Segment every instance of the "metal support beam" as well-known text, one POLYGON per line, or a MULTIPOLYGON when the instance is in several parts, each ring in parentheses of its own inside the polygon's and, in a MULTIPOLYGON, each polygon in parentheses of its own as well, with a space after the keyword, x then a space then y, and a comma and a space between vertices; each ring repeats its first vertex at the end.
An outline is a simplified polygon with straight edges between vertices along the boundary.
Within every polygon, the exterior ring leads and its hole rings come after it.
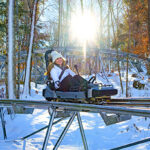
POLYGON ((76 111, 75 113, 73 113, 71 117, 70 118, 70 119, 67 124, 59 138, 54 147, 53 150, 57 150, 64 137, 68 130, 74 119, 76 115, 76 111))
MULTIPOLYGON (((147 142, 150 142, 150 138, 147 138, 145 139, 131 143, 118 147, 117 147, 110 150, 118 150, 127 148, 133 146, 147 142)), ((134 149, 134 148, 133 147, 133 149, 134 149)))
MULTIPOLYGON (((49 125, 46 126, 28 135, 26 135, 26 136, 21 138, 21 140, 24 140, 29 137, 47 128, 48 128, 49 125)), ((67 118, 61 118, 56 121, 52 123, 54 124, 51 125, 54 125, 67 118)))
POLYGON ((7 137, 5 125, 4 117, 3 112, 3 108, 0 108, 0 115, 2 127, 4 138, 5 139, 7 139, 7 137))
POLYGON ((42 150, 46 150, 49 138, 52 127, 52 126, 56 112, 56 110, 54 109, 51 115, 48 127, 44 141, 43 145, 42 150))
POLYGON ((78 111, 77 116, 78 121, 81 134, 84 147, 85 150, 88 150, 88 147, 85 134, 84 131, 84 130, 81 118, 80 113, 78 111))

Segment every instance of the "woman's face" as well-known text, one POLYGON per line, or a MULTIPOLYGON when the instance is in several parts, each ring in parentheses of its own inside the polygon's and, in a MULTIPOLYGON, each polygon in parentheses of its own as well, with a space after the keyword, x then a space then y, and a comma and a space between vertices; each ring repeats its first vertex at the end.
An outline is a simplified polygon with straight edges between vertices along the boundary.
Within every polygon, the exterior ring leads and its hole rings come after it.
POLYGON ((61 66, 63 63, 63 59, 60 57, 61 58, 57 58, 55 61, 55 63, 61 66))

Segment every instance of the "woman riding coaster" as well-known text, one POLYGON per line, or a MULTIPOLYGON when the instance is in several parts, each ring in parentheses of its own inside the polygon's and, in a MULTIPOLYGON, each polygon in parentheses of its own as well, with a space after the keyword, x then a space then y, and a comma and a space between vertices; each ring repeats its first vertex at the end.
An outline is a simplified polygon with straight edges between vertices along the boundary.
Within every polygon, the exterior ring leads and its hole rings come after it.
POLYGON ((47 70, 48 76, 53 80, 54 84, 55 90, 62 91, 82 91, 86 90, 87 86, 87 81, 83 78, 81 76, 77 75, 70 69, 68 65, 66 65, 66 60, 61 54, 56 51, 52 51, 51 54, 52 62, 49 63, 47 70))

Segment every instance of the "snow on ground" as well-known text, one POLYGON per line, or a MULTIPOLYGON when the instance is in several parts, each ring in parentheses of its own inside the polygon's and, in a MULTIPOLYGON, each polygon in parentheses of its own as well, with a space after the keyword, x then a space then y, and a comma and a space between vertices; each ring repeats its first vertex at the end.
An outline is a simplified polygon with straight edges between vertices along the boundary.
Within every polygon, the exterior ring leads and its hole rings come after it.
MULTIPOLYGON (((89 113, 81 113, 81 117, 82 119, 89 150, 106 150, 120 146, 146 138, 150 136, 150 118, 132 116, 130 120, 115 124, 114 125, 106 126, 99 114, 89 113)), ((7 135, 7 140, 3 141, 2 127, 0 122, 0 150, 41 150, 46 132, 46 129, 30 137, 23 141, 19 139, 39 129, 48 125, 49 119, 49 115, 47 110, 34 109, 33 114, 27 114, 29 115, 21 114, 15 114, 9 115, 5 112, 6 129, 7 135)), ((62 142, 58 150, 82 150, 84 149, 80 132, 78 125, 77 119, 75 119, 62 142)), ((50 138, 47 149, 52 149, 66 124, 68 120, 67 119, 53 126, 50 138)), ((132 88, 134 78, 130 76, 129 81, 131 97, 150 97, 150 86, 147 84, 144 90, 139 90, 132 88)), ((42 90, 46 85, 38 85, 36 89, 34 82, 32 84, 31 96, 30 99, 35 100, 44 100, 44 97, 42 97, 42 90)), ((117 74, 113 73, 112 76, 108 77, 109 81, 112 82, 115 88, 120 89, 119 77, 117 74)), ((139 150, 146 150, 150 149, 150 145, 147 141, 146 143, 133 146, 126 149, 131 150, 132 149, 139 150)), ((122 97, 126 94, 121 94, 120 90, 116 97, 122 97)), ((123 79, 123 85, 125 89, 125 79, 123 79)), ((102 82, 102 79, 99 75, 98 80, 102 82)))

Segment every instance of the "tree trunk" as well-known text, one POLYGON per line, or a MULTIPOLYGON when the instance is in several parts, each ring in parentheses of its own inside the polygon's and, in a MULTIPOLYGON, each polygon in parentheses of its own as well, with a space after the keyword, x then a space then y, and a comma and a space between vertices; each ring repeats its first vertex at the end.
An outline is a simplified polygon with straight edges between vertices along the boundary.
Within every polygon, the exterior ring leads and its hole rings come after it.
MULTIPOLYGON (((148 0, 148 57, 150 60, 150 0, 148 0)), ((149 77, 150 80, 150 62, 148 62, 147 69, 147 74, 149 77)))
MULTIPOLYGON (((113 31, 114 36, 115 46, 117 53, 117 57, 116 55, 117 59, 117 64, 119 76, 120 81, 120 85, 122 93, 123 95, 123 87, 121 75, 120 68, 119 60, 118 49, 118 39, 116 39, 116 37, 114 27, 113 18, 112 20, 112 15, 114 15, 114 13, 112 9, 111 10, 111 19, 113 31)), ((116 18, 117 22, 117 38, 118 36, 118 3, 117 6, 117 20, 116 18)))
POLYGON ((64 45, 65 47, 69 45, 69 34, 68 30, 69 26, 70 14, 70 0, 67 0, 66 4, 67 6, 66 5, 67 9, 66 16, 66 20, 65 33, 65 37, 64 40, 65 38, 64 45))
POLYGON ((59 0, 59 17, 58 30, 58 45, 59 47, 62 46, 62 15, 63 11, 62 13, 63 7, 63 0, 59 0))
POLYGON ((9 99, 13 99, 15 98, 14 91, 14 76, 13 71, 14 73, 14 67, 13 69, 14 65, 13 59, 14 51, 14 44, 13 37, 14 39, 13 26, 13 19, 14 15, 13 17, 14 13, 13 14, 14 6, 14 0, 9 0, 8 18, 8 71, 9 69, 8 76, 8 93, 9 99))
POLYGON ((18 0, 16 0, 14 4, 15 5, 14 9, 15 7, 15 11, 13 12, 15 12, 14 17, 14 23, 16 27, 14 30, 16 30, 13 32, 17 34, 15 36, 14 34, 14 39, 15 39, 14 43, 15 43, 14 49, 14 53, 15 55, 13 56, 14 68, 14 92, 17 98, 18 98, 18 91, 16 89, 16 84, 17 84, 16 80, 16 76, 17 72, 16 73, 17 70, 16 65, 16 51, 19 45, 17 43, 19 42, 17 40, 19 28, 18 30, 18 0))
POLYGON ((100 49, 102 49, 102 35, 103 27, 102 18, 103 20, 102 15, 103 9, 102 4, 102 0, 98 0, 99 5, 100 9, 100 37, 99 35, 100 41, 100 49))
POLYGON ((149 48, 148 46, 149 50, 148 48, 149 51, 149 55, 150 53, 150 0, 148 0, 148 42, 149 48))
POLYGON ((35 0, 34 3, 34 5, 32 17, 31 31, 30 40, 29 49, 27 61, 26 72, 24 87, 22 98, 27 99, 30 94, 29 90, 30 78, 31 61, 32 52, 32 48, 34 39, 34 35, 35 23, 36 11, 38 0, 35 0))
POLYGON ((19 60, 20 62, 19 53, 20 55, 19 50, 20 45, 19 42, 19 31, 18 33, 19 29, 19 25, 18 10, 18 0, 16 0, 16 4, 15 2, 16 8, 16 23, 17 21, 16 26, 16 34, 17 32, 16 37, 16 45, 15 43, 16 47, 16 50, 18 46, 18 52, 17 50, 18 54, 17 60, 18 58, 17 67, 18 67, 17 72, 17 85, 16 94, 16 98, 19 98, 20 94, 20 85, 19 81, 20 82, 19 78, 20 76, 19 75, 20 71, 19 73, 20 69, 20 65, 19 60))
MULTIPOLYGON (((129 96, 128 91, 128 75, 129 61, 129 57, 128 53, 130 52, 130 47, 131 47, 130 43, 131 37, 131 26, 130 21, 131 15, 128 9, 128 13, 129 21, 128 20, 129 28, 129 34, 127 35, 129 35, 128 39, 128 43, 127 56, 127 60, 126 58, 127 62, 126 73, 126 97, 128 97, 129 96)), ((130 0, 130 4, 131 6, 131 2, 130 0)))
POLYGON ((108 43, 107 46, 109 50, 110 48, 110 16, 111 8, 112 0, 108 0, 108 20, 107 24, 108 28, 107 27, 108 33, 108 43))
MULTIPOLYGON (((101 50, 103 48, 102 43, 102 33, 103 29, 102 18, 103 20, 102 15, 103 10, 102 1, 104 0, 98 0, 98 2, 100 10, 100 31, 99 29, 100 33, 100 37, 99 35, 100 42, 99 40, 100 44, 99 46, 101 50)), ((98 61, 98 65, 97 63, 98 67, 98 73, 100 70, 100 66, 99 55, 99 51, 97 55, 98 59, 97 58, 98 61)))
MULTIPOLYGON (((6 29, 6 42, 7 40, 6 49, 6 54, 5 67, 6 71, 5 72, 5 78, 6 92, 6 98, 10 97, 8 95, 8 26, 6 29)), ((6 23, 8 23, 8 17, 6 17, 6 23)), ((10 1, 7 0, 7 5, 8 7, 8 2, 10 1)), ((8 13, 8 9, 9 9, 7 6, 7 11, 8 13)), ((8 15, 7 14, 7 16, 8 16, 8 15)))

